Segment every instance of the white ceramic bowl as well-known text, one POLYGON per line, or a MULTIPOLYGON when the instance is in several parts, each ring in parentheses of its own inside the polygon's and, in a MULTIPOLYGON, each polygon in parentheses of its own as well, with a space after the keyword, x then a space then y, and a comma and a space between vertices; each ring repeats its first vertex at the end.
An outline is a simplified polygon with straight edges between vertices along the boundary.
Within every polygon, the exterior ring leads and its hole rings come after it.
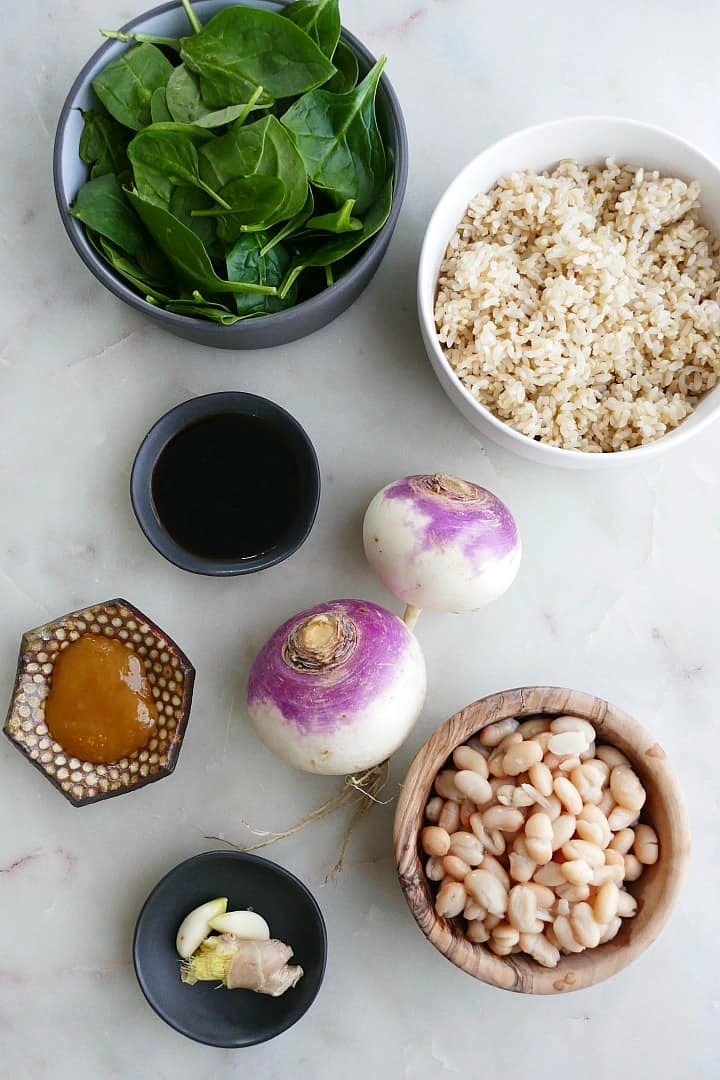
POLYGON ((601 116, 583 116, 546 123, 517 132, 488 147, 463 169, 443 194, 427 227, 420 258, 418 281, 418 304, 421 332, 435 373, 451 401, 471 424, 498 444, 536 462, 563 467, 593 469, 612 468, 646 460, 683 442, 699 432, 720 415, 720 385, 709 392, 681 425, 653 443, 624 451, 609 453, 592 453, 563 449, 535 441, 509 427, 478 402, 456 377, 437 339, 433 314, 437 275, 448 242, 473 196, 489 190, 500 177, 521 169, 545 170, 563 158, 573 158, 584 164, 599 164, 608 157, 689 181, 695 178, 702 187, 700 220, 720 237, 720 166, 684 140, 659 128, 627 119, 601 116))

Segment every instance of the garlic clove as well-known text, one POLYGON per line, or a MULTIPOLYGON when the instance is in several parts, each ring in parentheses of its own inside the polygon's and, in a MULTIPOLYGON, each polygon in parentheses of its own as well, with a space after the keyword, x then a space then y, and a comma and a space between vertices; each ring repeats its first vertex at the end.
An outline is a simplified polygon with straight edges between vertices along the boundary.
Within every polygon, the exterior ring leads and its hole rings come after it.
POLYGON ((221 914, 209 920, 209 927, 219 933, 227 933, 232 934, 236 937, 245 940, 270 940, 270 931, 267 922, 257 913, 247 910, 237 910, 221 914))
POLYGON ((227 897, 221 897, 207 902, 194 909, 185 917, 178 930, 176 940, 176 948, 179 955, 184 959, 188 959, 199 947, 211 931, 210 922, 227 911, 227 897))

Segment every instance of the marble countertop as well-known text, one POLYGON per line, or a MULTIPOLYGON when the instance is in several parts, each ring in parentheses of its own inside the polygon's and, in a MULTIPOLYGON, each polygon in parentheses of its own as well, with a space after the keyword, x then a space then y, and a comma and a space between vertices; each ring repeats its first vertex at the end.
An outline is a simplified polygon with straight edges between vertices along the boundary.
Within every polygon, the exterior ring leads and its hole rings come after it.
POLYGON ((720 425, 644 468, 596 475, 547 470, 481 443, 445 398, 427 363, 416 323, 413 279, 423 230, 436 199, 458 169, 488 142, 525 125, 583 111, 622 114, 666 126, 719 158, 720 7, 669 0, 631 0, 611 10, 577 0, 480 5, 474 0, 344 0, 344 22, 377 53, 384 51, 410 130, 411 172, 406 201, 390 252, 372 284, 348 313, 309 339, 266 353, 222 353, 176 340, 116 300, 89 275, 64 235, 54 202, 50 164, 53 127, 70 82, 98 41, 96 25, 117 26, 138 12, 132 0, 30 0, 5 19, 0 70, 5 132, 0 205, 2 276, 0 346, 0 696, 9 699, 21 631, 69 610, 120 594, 141 607, 181 643, 199 669, 191 722, 175 775, 130 796, 77 811, 4 741, 0 741, 0 1078, 204 1078, 433 1080, 439 1077, 555 1076, 563 1066, 600 1080, 616 1074, 700 1080, 720 1076, 720 861, 718 673, 720 586, 720 425), (523 684, 552 683, 599 693, 631 712, 655 733, 679 771, 692 819, 694 851, 686 887, 666 932, 632 967, 604 985, 559 999, 529 999, 491 989, 461 974, 424 942, 397 887, 391 850, 392 805, 377 808, 357 832, 340 879, 323 884, 344 824, 332 819, 269 852, 311 885, 327 918, 331 952, 323 992, 302 1022, 272 1043, 244 1051, 206 1049, 175 1034, 147 1007, 131 972, 130 943, 136 914, 151 886, 178 861, 213 846, 206 833, 242 839, 241 817, 281 829, 328 796, 333 782, 286 769, 255 740, 242 713, 247 665, 268 633, 288 615, 324 598, 353 595, 390 603, 364 561, 360 537, 363 510, 376 488, 405 473, 439 470, 460 474, 491 487, 514 508, 526 549, 518 581, 502 600, 476 617, 425 615, 417 628, 430 670, 424 716, 392 763, 395 783, 426 736, 459 707, 487 693, 523 684), (325 487, 312 538, 291 561, 249 579, 213 580, 182 574, 156 554, 136 527, 127 495, 130 464, 143 434, 159 415, 188 396, 237 388, 273 397, 297 416, 316 442, 325 487))

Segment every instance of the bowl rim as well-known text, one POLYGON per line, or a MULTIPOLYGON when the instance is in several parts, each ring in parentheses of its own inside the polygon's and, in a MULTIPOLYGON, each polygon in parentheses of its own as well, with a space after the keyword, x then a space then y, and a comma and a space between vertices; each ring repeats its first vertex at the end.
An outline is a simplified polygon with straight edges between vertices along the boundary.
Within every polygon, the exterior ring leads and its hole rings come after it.
MULTIPOLYGON (((182 315, 149 304, 102 261, 88 241, 84 231, 70 213, 63 194, 62 161, 68 119, 74 108, 74 100, 98 62, 105 54, 119 44, 118 40, 107 39, 94 51, 73 81, 60 111, 53 143, 53 183, 56 201, 65 230, 76 252, 97 280, 119 299, 141 312, 175 327, 193 326, 213 336, 222 337, 224 332, 234 331, 236 335, 247 325, 257 328, 258 320, 252 319, 226 326, 192 316, 182 315)), ((400 213, 407 185, 409 167, 407 129, 398 97, 384 69, 379 84, 386 95, 393 126, 396 133, 398 151, 396 155, 391 207, 387 221, 371 239, 358 259, 343 277, 315 295, 285 310, 264 315, 261 322, 269 330, 287 327, 297 318, 310 318, 329 304, 331 299, 352 292, 356 280, 364 274, 373 262, 377 249, 394 230, 400 213)), ((120 32, 128 33, 152 18, 182 7, 180 0, 169 0, 132 18, 120 28, 120 32)), ((340 38, 354 49, 362 59, 372 67, 377 58, 355 35, 343 26, 340 38)), ((224 7, 242 5, 244 0, 225 0, 224 7)), ((268 0, 286 6, 292 0, 268 0)))
POLYGON ((308 539, 316 520, 321 494, 321 474, 316 450, 308 434, 298 420, 282 406, 268 398, 244 391, 221 391, 189 398, 172 407, 156 420, 141 441, 133 462, 130 479, 130 495, 132 507, 138 524, 145 537, 158 553, 179 569, 198 575, 217 577, 241 576, 269 569, 295 554, 308 539), (291 430, 302 444, 307 456, 309 498, 303 508, 303 525, 291 541, 264 554, 241 560, 209 558, 184 550, 165 528, 155 510, 152 495, 152 478, 155 466, 168 443, 178 434, 193 423, 221 413, 230 412, 245 415, 256 415, 257 411, 273 414, 285 430, 291 430))
POLYGON ((120 596, 89 605, 50 620, 39 626, 28 629, 22 634, 13 688, 2 732, 28 762, 40 772, 73 807, 80 808, 112 798, 126 795, 172 775, 177 765, 190 718, 196 670, 186 654, 175 641, 153 620, 134 604, 120 596), (92 796, 74 797, 70 791, 64 790, 59 780, 48 772, 40 759, 31 757, 28 748, 17 741, 9 726, 20 687, 19 682, 25 666, 25 655, 30 641, 51 627, 77 617, 87 617, 90 612, 105 612, 110 608, 119 606, 126 608, 167 643, 168 650, 172 650, 177 657, 183 674, 182 721, 178 724, 167 762, 154 773, 138 779, 135 783, 92 796))
POLYGON ((615 974, 631 963, 655 940, 669 918, 681 890, 690 854, 690 826, 684 798, 677 778, 661 746, 637 720, 604 699, 585 692, 550 686, 526 686, 484 696, 454 714, 420 746, 403 780, 394 821, 394 851, 399 882, 414 919, 431 944, 457 967, 478 979, 501 989, 534 994, 566 993, 592 986, 615 974), (496 957, 483 946, 472 944, 454 927, 434 913, 431 890, 418 851, 418 836, 423 823, 423 811, 435 777, 453 749, 485 727, 505 718, 567 714, 586 718, 601 734, 606 724, 609 744, 625 743, 622 748, 636 768, 646 776, 651 775, 658 800, 673 809, 669 817, 672 841, 663 863, 673 870, 664 877, 662 893, 637 930, 626 942, 611 942, 573 957, 563 956, 557 968, 544 968, 525 956, 496 957))
POLYGON ((286 1031, 302 1019, 313 1005, 321 989, 326 972, 328 945, 327 926, 321 909, 315 897, 307 885, 298 877, 282 865, 253 853, 226 849, 213 849, 190 857, 175 865, 158 880, 146 898, 138 914, 133 934, 132 953, 135 976, 145 999, 156 1014, 175 1031, 197 1043, 231 1049, 239 1049, 264 1043, 273 1039, 286 1031), (305 1009, 298 1017, 282 1024, 272 1035, 241 1041, 205 1041, 192 1035, 157 1001, 149 988, 144 974, 139 941, 144 917, 156 894, 166 882, 186 867, 214 861, 219 858, 228 858, 242 864, 261 864, 299 889, 308 899, 319 928, 322 946, 320 967, 316 988, 305 1009))
POLYGON ((720 163, 688 140, 663 127, 630 118, 608 114, 577 114, 525 127, 504 136, 487 145, 457 172, 439 196, 425 230, 418 263, 417 296, 418 315, 426 349, 432 351, 431 359, 460 395, 464 403, 494 430, 501 432, 524 454, 539 463, 566 465, 573 460, 592 461, 592 467, 601 468, 616 464, 619 458, 629 464, 643 460, 681 444, 699 433, 716 420, 720 409, 720 384, 707 391, 708 396, 718 389, 718 399, 714 409, 688 427, 683 423, 650 443, 620 451, 591 452, 556 446, 537 441, 513 428, 475 398, 456 375, 438 341, 433 312, 437 272, 432 273, 433 291, 431 296, 423 286, 423 278, 429 264, 433 263, 437 248, 430 244, 430 232, 440 217, 452 190, 473 173, 482 158, 505 145, 580 123, 592 127, 609 124, 652 134, 702 158, 718 175, 720 186, 720 163))

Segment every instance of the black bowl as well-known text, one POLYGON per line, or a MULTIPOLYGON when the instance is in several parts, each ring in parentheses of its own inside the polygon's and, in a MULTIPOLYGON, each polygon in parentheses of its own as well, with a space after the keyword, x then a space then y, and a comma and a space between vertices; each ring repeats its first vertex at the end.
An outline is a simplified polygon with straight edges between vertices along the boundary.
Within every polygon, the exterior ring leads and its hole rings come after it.
POLYGON ((227 851, 212 851, 192 857, 171 870, 152 890, 139 915, 133 940, 133 960, 137 978, 147 1002, 166 1023, 182 1034, 198 1042, 219 1047, 238 1048, 267 1041, 291 1027, 307 1012, 318 994, 324 975, 328 945, 324 918, 314 897, 301 881, 281 866, 252 854, 227 851), (180 961, 175 946, 176 933, 184 917, 198 905, 219 896, 228 896, 228 909, 251 908, 267 920, 272 936, 290 945, 295 952, 291 962, 300 964, 304 973, 298 984, 277 999, 245 990, 228 991, 210 982, 187 986, 180 981, 180 961))
POLYGON ((131 501, 138 522, 147 539, 159 553, 179 568, 194 573, 215 576, 233 576, 257 572, 282 562, 294 553, 306 540, 314 524, 320 497, 320 472, 315 450, 307 434, 297 420, 283 408, 270 400, 245 392, 222 392, 190 399, 173 408, 156 422, 145 437, 136 455, 131 474, 131 501), (247 415, 266 420, 280 430, 287 439, 297 464, 301 489, 299 495, 300 511, 291 529, 277 545, 257 555, 239 560, 209 558, 187 551, 176 542, 166 529, 157 511, 152 494, 153 471, 163 450, 176 434, 196 422, 214 415, 230 413, 247 415))
MULTIPOLYGON (((335 284, 290 309, 227 326, 168 312, 145 301, 99 257, 89 242, 81 223, 70 215, 68 207, 87 178, 87 167, 79 158, 78 149, 83 123, 80 110, 97 104, 90 84, 101 68, 128 48, 123 42, 108 40, 95 52, 74 81, 61 111, 54 143, 53 173, 56 198, 64 226, 75 249, 95 277, 117 297, 145 314, 167 330, 183 338, 208 346, 231 349, 256 349, 284 344, 308 335, 330 322, 350 306, 369 283, 382 261, 395 228, 406 189, 408 173, 408 144, 406 127, 397 97, 386 74, 381 75, 376 100, 378 120, 384 143, 395 162, 393 200, 388 222, 370 241, 357 261, 335 284)), ((175 0, 138 16, 121 28, 125 32, 146 32, 167 36, 181 36, 188 32, 187 19, 180 4, 175 0)), ((374 65, 375 57, 355 36, 343 29, 341 39, 355 51, 358 58, 361 78, 374 65)), ((193 6, 203 23, 221 9, 240 0, 193 0, 193 6)), ((255 6, 279 10, 285 1, 253 0, 255 6)))

